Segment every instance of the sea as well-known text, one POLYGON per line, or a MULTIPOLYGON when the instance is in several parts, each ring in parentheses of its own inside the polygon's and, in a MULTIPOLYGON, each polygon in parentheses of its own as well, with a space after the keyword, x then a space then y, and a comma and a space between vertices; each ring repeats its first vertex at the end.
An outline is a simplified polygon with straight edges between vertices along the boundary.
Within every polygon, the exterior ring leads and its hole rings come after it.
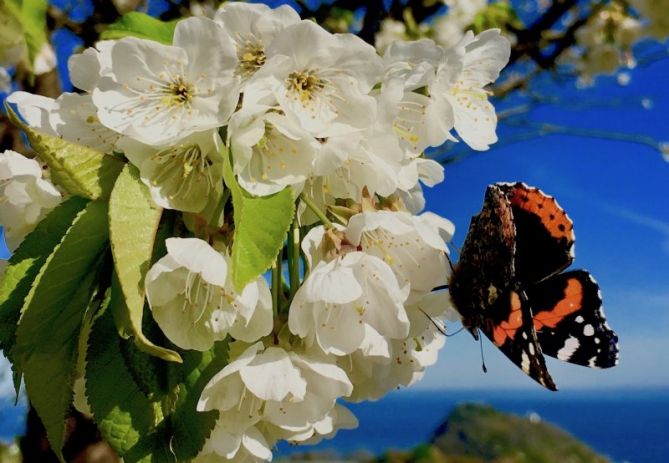
MULTIPOLYGON (((335 438, 310 447, 279 445, 274 455, 278 456, 314 450, 335 452, 345 455, 361 451, 380 455, 386 449, 409 449, 430 439, 433 432, 457 404, 470 402, 488 404, 502 411, 522 416, 532 416, 554 424, 567 431, 616 463, 669 463, 669 389, 574 391, 561 391, 557 393, 529 390, 499 390, 495 391, 455 390, 440 391, 404 390, 391 393, 379 401, 348 405, 360 421, 356 430, 338 432, 335 438)), ((14 405, 10 400, 0 400, 0 439, 9 443, 22 433, 25 427, 25 404, 14 405)))
POLYGON ((488 404, 501 411, 541 419, 565 430, 616 463, 669 463, 669 389, 639 390, 562 391, 555 393, 541 390, 477 391, 468 390, 428 391, 405 390, 392 393, 379 401, 348 405, 360 421, 357 430, 339 432, 334 439, 325 441, 314 447, 279 446, 277 455, 286 455, 311 450, 334 451, 341 455, 363 451, 378 454, 389 448, 410 449, 429 440, 433 432, 457 404, 469 402, 488 404))

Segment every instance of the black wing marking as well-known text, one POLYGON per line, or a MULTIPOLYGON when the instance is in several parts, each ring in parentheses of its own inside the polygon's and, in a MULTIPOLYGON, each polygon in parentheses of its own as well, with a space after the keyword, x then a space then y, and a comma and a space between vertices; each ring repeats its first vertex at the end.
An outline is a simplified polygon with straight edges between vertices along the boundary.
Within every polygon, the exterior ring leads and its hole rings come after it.
POLYGON ((576 270, 554 276, 526 290, 534 316, 534 326, 544 354, 572 363, 595 368, 608 368, 617 365, 619 352, 617 334, 608 326, 603 310, 599 287, 588 271, 576 270))

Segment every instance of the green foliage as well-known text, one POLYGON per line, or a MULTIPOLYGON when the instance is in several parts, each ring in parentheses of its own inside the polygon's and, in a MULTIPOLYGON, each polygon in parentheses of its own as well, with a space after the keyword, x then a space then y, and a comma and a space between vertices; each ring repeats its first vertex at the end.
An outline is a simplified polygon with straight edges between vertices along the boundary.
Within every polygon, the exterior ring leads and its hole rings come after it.
POLYGON ((119 39, 125 37, 134 37, 151 40, 170 45, 172 42, 176 21, 165 22, 140 12, 131 12, 126 14, 116 22, 108 26, 106 30, 101 33, 100 40, 110 40, 119 39))
POLYGON ((11 121, 25 132, 37 156, 49 166, 52 181, 70 194, 91 199, 108 198, 115 181, 124 165, 121 160, 93 149, 53 136, 41 133, 29 127, 21 121, 8 104, 5 104, 7 112, 11 121))
POLYGON ((97 283, 97 272, 101 258, 107 247, 108 235, 106 223, 107 204, 99 202, 91 202, 76 217, 60 243, 56 245, 37 275, 30 291, 26 297, 16 335, 16 342, 12 352, 15 366, 24 374, 28 394, 46 429, 50 444, 62 461, 61 449, 63 444, 65 417, 72 400, 72 385, 76 363, 79 334, 83 319, 97 283))
POLYGON ((489 5, 475 16, 472 26, 473 31, 478 34, 488 29, 497 28, 505 30, 511 27, 517 29, 521 29, 524 25, 522 21, 518 16, 513 6, 506 1, 498 1, 489 5))
POLYGON ((117 278, 123 297, 114 299, 113 308, 115 319, 121 333, 126 336, 133 336, 139 348, 143 351, 169 361, 180 362, 181 358, 175 351, 154 345, 142 332, 142 320, 145 298, 144 280, 151 263, 155 239, 162 211, 152 200, 148 188, 141 180, 137 168, 127 163, 117 179, 110 197, 109 214, 109 225, 112 250, 117 278))
POLYGON ((129 463, 138 460, 127 459, 126 454, 141 444, 139 439, 149 434, 160 417, 153 404, 136 384, 126 367, 120 344, 130 342, 121 339, 117 334, 110 310, 105 310, 93 325, 88 344, 86 375, 86 394, 96 422, 104 439, 129 463))
POLYGON ((46 14, 48 6, 47 0, 4 0, 4 3, 0 0, 20 24, 24 35, 28 51, 28 61, 26 65, 29 70, 33 70, 34 60, 42 48, 47 42, 47 25, 46 14))
POLYGON ((74 197, 62 203, 50 212, 24 240, 12 256, 6 269, 4 276, 0 281, 0 347, 7 355, 11 354, 11 350, 14 345, 16 329, 25 299, 29 292, 32 284, 47 258, 58 244, 71 226, 73 221, 86 205, 87 201, 81 198, 74 197))
POLYGON ((235 287, 239 292, 248 284, 270 268, 283 246, 285 238, 295 213, 295 201, 292 189, 287 188, 273 195, 264 197, 253 197, 244 192, 235 179, 227 151, 224 155, 224 180, 231 192, 234 209, 235 234, 232 249, 232 276, 235 287))
POLYGON ((217 411, 199 412, 195 410, 202 392, 209 380, 227 364, 228 352, 228 344, 226 340, 215 344, 211 350, 203 352, 191 351, 184 354, 184 382, 178 386, 178 394, 175 409, 171 420, 173 432, 173 449, 179 461, 186 461, 193 458, 199 453, 214 427, 219 415, 217 411))
POLYGON ((129 341, 119 338, 116 334, 111 314, 109 310, 95 322, 90 337, 87 357, 86 384, 87 396, 96 421, 104 438, 123 457, 125 462, 152 462, 161 463, 191 460, 199 453, 218 419, 218 411, 200 413, 196 411, 196 405, 204 387, 213 376, 227 364, 227 341, 218 342, 211 350, 206 352, 188 351, 182 352, 184 364, 165 363, 140 351, 129 341))
POLYGON ((120 342, 120 350, 129 373, 139 388, 150 400, 154 401, 164 396, 169 392, 168 387, 167 364, 156 357, 151 356, 140 350, 138 346, 132 342, 120 342))

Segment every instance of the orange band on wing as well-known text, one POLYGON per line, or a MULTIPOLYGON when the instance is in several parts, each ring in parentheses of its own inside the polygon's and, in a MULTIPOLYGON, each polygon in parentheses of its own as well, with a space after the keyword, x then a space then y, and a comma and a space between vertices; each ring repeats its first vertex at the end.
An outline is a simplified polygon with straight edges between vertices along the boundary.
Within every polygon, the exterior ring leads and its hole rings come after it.
POLYGON ((522 325, 523 321, 520 298, 516 292, 510 292, 511 303, 511 310, 507 321, 502 321, 499 325, 494 327, 493 334, 494 343, 499 347, 505 343, 507 338, 512 340, 515 336, 516 332, 522 325))
POLYGON ((559 322, 567 316, 581 309, 583 298, 583 288, 581 283, 575 278, 570 278, 567 282, 564 298, 557 303, 550 311, 542 311, 533 316, 535 330, 540 331, 543 327, 555 328, 559 322))

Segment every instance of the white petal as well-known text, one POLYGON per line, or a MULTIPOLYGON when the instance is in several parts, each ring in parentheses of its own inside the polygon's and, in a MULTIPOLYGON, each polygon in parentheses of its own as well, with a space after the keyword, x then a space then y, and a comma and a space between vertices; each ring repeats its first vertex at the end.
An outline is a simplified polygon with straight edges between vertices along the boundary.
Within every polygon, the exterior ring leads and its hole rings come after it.
POLYGON ((249 390, 257 397, 263 400, 281 401, 290 397, 299 400, 303 398, 306 391, 306 383, 300 374, 299 369, 294 366, 290 360, 289 356, 282 348, 270 347, 256 357, 246 366, 240 370, 240 376, 249 390))

